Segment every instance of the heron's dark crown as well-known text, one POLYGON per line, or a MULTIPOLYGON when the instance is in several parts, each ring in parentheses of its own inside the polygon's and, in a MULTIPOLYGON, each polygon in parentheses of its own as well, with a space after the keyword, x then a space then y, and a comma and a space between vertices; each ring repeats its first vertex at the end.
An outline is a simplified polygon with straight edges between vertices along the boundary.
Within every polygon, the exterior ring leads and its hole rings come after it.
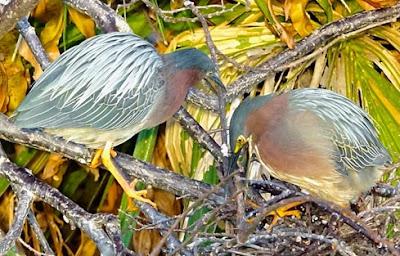
POLYGON ((175 69, 180 70, 191 69, 195 69, 200 71, 205 74, 209 72, 216 72, 216 68, 209 57, 205 54, 199 50, 194 48, 187 48, 189 49, 184 49, 173 52, 165 55, 164 58, 166 65, 173 65, 175 69))
POLYGON ((265 104, 273 98, 273 94, 263 96, 259 96, 252 98, 248 98, 241 103, 236 109, 231 119, 229 133, 231 150, 233 151, 236 141, 240 135, 248 136, 248 134, 244 134, 245 132, 244 127, 245 129, 245 123, 248 116, 251 112, 259 108, 265 104))

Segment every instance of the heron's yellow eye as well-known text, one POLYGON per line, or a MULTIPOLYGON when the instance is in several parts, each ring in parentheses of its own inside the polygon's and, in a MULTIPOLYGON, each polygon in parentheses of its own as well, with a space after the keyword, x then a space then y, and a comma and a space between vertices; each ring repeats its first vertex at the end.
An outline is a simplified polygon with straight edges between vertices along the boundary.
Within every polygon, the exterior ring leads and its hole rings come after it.
POLYGON ((235 154, 239 152, 242 147, 247 143, 247 139, 242 135, 240 135, 236 141, 235 148, 234 147, 234 152, 235 154))

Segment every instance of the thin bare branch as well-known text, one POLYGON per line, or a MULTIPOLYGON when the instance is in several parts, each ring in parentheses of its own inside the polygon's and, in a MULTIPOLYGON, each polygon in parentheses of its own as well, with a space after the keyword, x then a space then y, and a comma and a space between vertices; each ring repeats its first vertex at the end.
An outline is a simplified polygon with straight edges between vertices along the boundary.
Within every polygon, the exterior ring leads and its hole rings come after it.
POLYGON ((27 218, 30 225, 33 231, 33 233, 37 238, 38 239, 45 254, 50 255, 55 255, 54 251, 51 248, 48 242, 47 241, 45 236, 39 225, 33 212, 30 210, 28 213, 27 218))
MULTIPOLYGON (((18 200, 18 204, 17 208, 15 212, 15 219, 11 227, 5 236, 0 241, 0 255, 4 255, 8 252, 18 239, 21 234, 26 217, 30 209, 31 204, 33 200, 33 196, 31 192, 27 189, 23 187, 14 185, 13 188, 16 188, 17 192, 16 190, 18 200)), ((2 158, 5 158, 2 156, 0 156, 0 163, 2 158)), ((1 169, 0 172, 1 174, 1 169)))

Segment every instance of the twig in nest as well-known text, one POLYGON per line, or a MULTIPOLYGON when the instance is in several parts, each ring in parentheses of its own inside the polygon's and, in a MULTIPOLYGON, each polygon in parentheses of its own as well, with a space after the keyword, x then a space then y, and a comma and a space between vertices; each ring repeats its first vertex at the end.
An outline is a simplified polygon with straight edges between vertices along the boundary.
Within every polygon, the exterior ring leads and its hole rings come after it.
POLYGON ((297 196, 289 199, 285 199, 275 204, 265 207, 260 208, 257 215, 254 219, 252 223, 248 225, 248 229, 244 232, 243 236, 248 236, 253 233, 257 226, 266 215, 271 212, 281 207, 289 204, 295 202, 312 202, 318 205, 322 209, 330 213, 338 216, 338 218, 359 233, 363 235, 372 241, 378 246, 383 246, 387 248, 393 255, 400 255, 400 253, 395 247, 393 243, 381 237, 374 231, 369 228, 363 223, 358 218, 356 215, 348 210, 339 207, 331 203, 318 199, 314 198, 310 196, 297 196))
POLYGON ((193 255, 193 253, 185 248, 183 248, 181 243, 173 234, 169 234, 168 231, 164 231, 169 229, 169 224, 172 220, 155 210, 154 208, 147 204, 142 202, 138 201, 134 203, 137 204, 145 215, 149 218, 152 223, 158 223, 164 228, 160 228, 160 232, 163 237, 166 237, 166 243, 168 250, 170 254, 175 255, 175 253, 170 253, 175 251, 179 250, 180 254, 187 256, 189 256, 193 255))

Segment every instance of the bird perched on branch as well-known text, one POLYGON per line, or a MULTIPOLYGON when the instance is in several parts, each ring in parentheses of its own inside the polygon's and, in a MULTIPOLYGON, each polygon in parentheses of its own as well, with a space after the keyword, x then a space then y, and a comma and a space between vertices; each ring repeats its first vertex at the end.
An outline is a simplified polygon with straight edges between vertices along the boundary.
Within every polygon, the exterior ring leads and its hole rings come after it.
POLYGON ((346 98, 330 91, 321 89, 298 89, 279 95, 269 95, 256 97, 243 101, 235 111, 230 122, 230 141, 233 153, 238 153, 245 143, 249 143, 250 147, 256 154, 265 168, 274 177, 297 185, 312 194, 321 198, 335 203, 343 207, 348 207, 351 201, 358 198, 360 194, 369 190, 380 178, 386 165, 391 164, 391 157, 381 143, 371 120, 365 112, 346 98))
POLYGON ((121 144, 142 130, 156 126, 170 118, 179 108, 183 103, 189 88, 204 79, 221 85, 217 69, 208 56, 196 49, 186 49, 163 55, 159 55, 151 44, 131 33, 116 32, 96 36, 87 40, 65 52, 45 70, 14 114, 14 120, 16 125, 21 128, 42 128, 47 132, 74 142, 83 144, 90 148, 105 148, 101 155, 103 163, 110 171, 128 195, 139 200, 150 202, 142 197, 145 191, 136 191, 112 162, 110 155, 112 147, 121 144))

